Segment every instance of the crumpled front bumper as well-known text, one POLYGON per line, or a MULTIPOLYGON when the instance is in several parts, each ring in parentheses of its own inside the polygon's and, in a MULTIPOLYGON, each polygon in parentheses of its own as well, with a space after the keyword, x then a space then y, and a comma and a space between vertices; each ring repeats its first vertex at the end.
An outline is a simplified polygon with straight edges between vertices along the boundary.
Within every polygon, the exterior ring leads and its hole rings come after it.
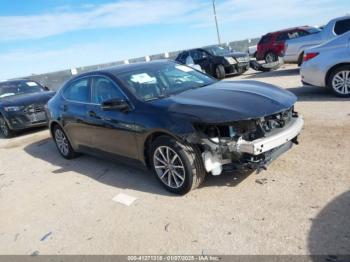
POLYGON ((234 141, 233 140, 220 143, 214 143, 208 139, 202 141, 209 149, 205 151, 202 155, 205 167, 207 172, 210 172, 214 175, 220 175, 224 166, 230 166, 234 169, 257 169, 255 170, 265 169, 268 164, 279 156, 287 151, 292 147, 293 143, 298 143, 297 138, 303 128, 304 122, 303 118, 300 116, 296 116, 282 129, 276 129, 267 136, 251 141, 245 141, 242 137, 234 141))
POLYGON ((264 138, 257 139, 252 141, 248 141, 241 139, 236 142, 232 142, 228 144, 229 149, 231 152, 234 151, 242 153, 247 153, 253 155, 258 155, 271 150, 280 146, 288 142, 293 140, 294 138, 298 136, 302 129, 304 124, 304 119, 300 116, 297 118, 293 118, 288 127, 281 131, 264 138))

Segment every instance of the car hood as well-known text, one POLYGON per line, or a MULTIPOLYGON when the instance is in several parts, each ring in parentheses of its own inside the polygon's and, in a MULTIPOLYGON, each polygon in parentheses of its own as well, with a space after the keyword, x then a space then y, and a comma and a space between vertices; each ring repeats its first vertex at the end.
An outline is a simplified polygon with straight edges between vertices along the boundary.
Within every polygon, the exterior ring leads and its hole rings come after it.
POLYGON ((233 51, 235 52, 231 52, 224 56, 239 57, 244 57, 248 56, 248 53, 243 52, 239 52, 233 51))
POLYGON ((54 96, 56 92, 50 91, 40 92, 28 94, 4 97, 5 98, 0 98, 0 106, 24 106, 34 104, 46 104, 48 100, 54 96))
POLYGON ((208 86, 195 89, 191 89, 175 95, 172 95, 166 98, 152 101, 151 103, 157 107, 161 107, 162 112, 168 112, 187 115, 195 120, 193 121, 214 124, 231 122, 243 120, 256 119, 286 110, 293 106, 297 99, 295 95, 290 92, 271 85, 255 81, 220 81, 208 86))

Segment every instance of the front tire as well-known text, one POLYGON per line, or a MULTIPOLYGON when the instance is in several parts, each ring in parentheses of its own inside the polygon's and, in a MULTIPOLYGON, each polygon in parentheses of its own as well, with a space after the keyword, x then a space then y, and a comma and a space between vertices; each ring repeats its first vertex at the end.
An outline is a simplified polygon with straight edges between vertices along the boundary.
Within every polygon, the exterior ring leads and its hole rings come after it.
POLYGON ((326 81, 327 81, 327 87, 331 89, 335 95, 336 95, 340 97, 350 97, 350 65, 345 65, 337 68, 332 71, 329 75, 326 81))
POLYGON ((199 149, 194 145, 181 143, 173 138, 166 136, 159 137, 152 143, 149 157, 153 172, 158 180, 163 186, 167 190, 173 193, 183 195, 196 188, 203 182, 206 174, 199 149))
POLYGON ((224 66, 220 64, 216 66, 215 71, 215 77, 220 80, 225 78, 226 75, 224 66))
POLYGON ((0 116, 0 135, 5 138, 12 138, 10 137, 14 136, 15 132, 9 128, 9 127, 5 119, 3 118, 5 117, 0 116))
POLYGON ((79 155, 73 149, 65 133, 61 127, 57 125, 54 128, 53 132, 53 136, 55 141, 56 146, 59 152, 64 158, 68 159, 72 159, 77 157, 79 155))

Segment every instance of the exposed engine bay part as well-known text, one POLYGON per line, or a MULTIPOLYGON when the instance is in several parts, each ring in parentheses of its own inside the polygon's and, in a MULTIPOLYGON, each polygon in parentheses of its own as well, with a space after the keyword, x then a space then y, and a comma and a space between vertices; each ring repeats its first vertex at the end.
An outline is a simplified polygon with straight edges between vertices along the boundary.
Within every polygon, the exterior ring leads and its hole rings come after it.
POLYGON ((260 63, 255 59, 251 59, 250 62, 250 67, 255 70, 257 71, 268 72, 272 70, 274 70, 278 69, 282 64, 283 66, 284 62, 282 58, 280 56, 277 61, 270 63, 260 63))
POLYGON ((205 151, 207 152, 203 152, 202 156, 204 161, 205 168, 207 172, 211 172, 213 176, 220 175, 222 172, 222 164, 223 164, 221 159, 219 159, 219 155, 214 153, 214 154, 209 151, 205 151))
POLYGON ((220 175, 226 165, 236 169, 255 169, 257 170, 266 169, 266 165, 283 153, 290 149, 293 143, 298 144, 297 138, 303 127, 304 121, 302 117, 297 114, 292 107, 288 110, 271 116, 264 117, 260 119, 240 121, 223 125, 212 125, 198 124, 195 126, 198 132, 191 136, 187 137, 187 140, 192 143, 196 143, 201 145, 203 150, 202 156, 205 166, 207 172, 211 172, 214 175, 220 175))

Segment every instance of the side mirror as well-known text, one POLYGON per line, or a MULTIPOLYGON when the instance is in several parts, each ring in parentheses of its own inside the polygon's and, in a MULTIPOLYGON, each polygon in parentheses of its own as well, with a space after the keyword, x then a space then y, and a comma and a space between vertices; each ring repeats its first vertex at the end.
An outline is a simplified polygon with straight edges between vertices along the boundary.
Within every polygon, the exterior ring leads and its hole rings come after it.
POLYGON ((50 91, 49 87, 45 86, 43 86, 44 90, 46 91, 50 91))
POLYGON ((107 111, 117 110, 120 111, 125 111, 129 110, 129 105, 126 100, 119 98, 115 98, 107 100, 103 102, 102 102, 101 106, 102 110, 107 111))

